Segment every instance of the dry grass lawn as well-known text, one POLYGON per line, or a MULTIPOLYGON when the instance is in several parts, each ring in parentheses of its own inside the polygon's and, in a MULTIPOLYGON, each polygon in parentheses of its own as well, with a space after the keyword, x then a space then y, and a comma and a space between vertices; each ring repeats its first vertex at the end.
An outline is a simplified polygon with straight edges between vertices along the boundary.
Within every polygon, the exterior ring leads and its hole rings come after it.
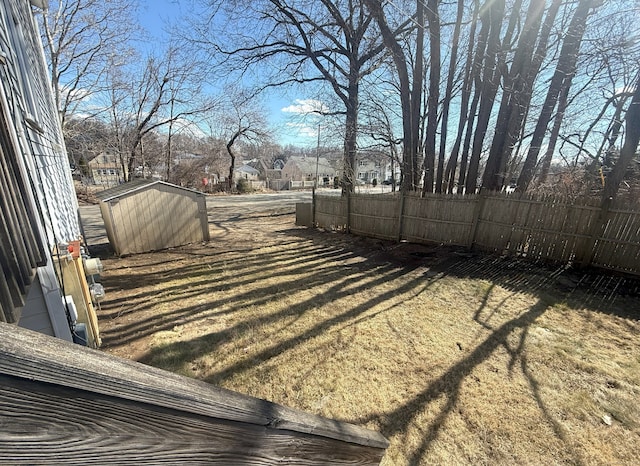
POLYGON ((108 295, 100 316, 105 351, 295 408, 379 430, 391 441, 383 465, 452 464, 637 464, 640 439, 640 287, 636 281, 619 277, 539 266, 492 256, 470 256, 452 249, 391 243, 295 227, 293 214, 260 214, 232 217, 213 226, 211 243, 105 261, 103 280, 108 295))

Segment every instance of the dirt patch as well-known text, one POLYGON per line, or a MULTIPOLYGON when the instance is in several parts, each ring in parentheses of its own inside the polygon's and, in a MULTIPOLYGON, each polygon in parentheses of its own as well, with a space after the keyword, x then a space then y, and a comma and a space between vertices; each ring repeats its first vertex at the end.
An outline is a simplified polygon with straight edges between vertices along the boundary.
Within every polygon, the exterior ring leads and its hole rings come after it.
POLYGON ((108 296, 99 313, 104 350, 271 401, 379 430, 392 441, 383 464, 633 464, 637 460, 636 446, 640 432, 640 343, 637 338, 640 312, 639 283, 628 278, 549 267, 492 256, 475 255, 454 248, 400 244, 295 227, 293 214, 279 212, 223 216, 213 224, 211 242, 120 259, 106 258, 103 280, 108 296))

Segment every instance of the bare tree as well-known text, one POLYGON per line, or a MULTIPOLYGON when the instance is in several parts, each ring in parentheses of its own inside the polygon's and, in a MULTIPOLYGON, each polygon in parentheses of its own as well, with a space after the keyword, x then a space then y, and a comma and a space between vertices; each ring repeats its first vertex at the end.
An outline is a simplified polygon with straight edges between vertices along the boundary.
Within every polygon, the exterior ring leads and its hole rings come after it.
POLYGON ((462 21, 464 10, 464 0, 458 0, 456 17, 452 41, 452 46, 449 63, 445 93, 442 104, 442 115, 440 129, 440 142, 438 154, 439 157, 435 191, 439 193, 446 189, 445 185, 448 183, 453 164, 457 162, 457 153, 454 159, 452 154, 446 168, 444 166, 448 127, 448 122, 449 112, 453 94, 454 81, 456 74, 456 69, 462 21))
POLYGON ((579 52, 586 25, 594 0, 580 0, 576 8, 570 25, 564 40, 554 75, 551 80, 548 91, 533 134, 531 144, 521 172, 517 182, 517 189, 521 191, 526 190, 534 175, 539 153, 554 109, 558 101, 558 97, 565 87, 570 88, 576 69, 579 52))
MULTIPOLYGON (((426 15, 428 23, 430 51, 429 68, 429 85, 427 101, 427 117, 425 139, 425 172, 422 193, 433 192, 435 174, 436 136, 438 121, 438 108, 440 96, 440 71, 441 65, 440 20, 437 0, 429 0, 426 6, 426 15)), ((441 186, 442 182, 444 159, 444 153, 439 156, 437 185, 441 186)), ((416 69, 421 65, 421 57, 417 57, 416 69)), ((423 0, 418 0, 418 5, 424 5, 423 0)), ((419 6, 417 18, 421 11, 419 6)), ((415 53, 423 53, 420 49, 415 53)))
POLYGON ((477 53, 484 56, 483 66, 480 83, 476 90, 479 97, 479 107, 476 126, 473 136, 472 150, 465 182, 465 191, 470 194, 476 191, 481 154, 500 79, 500 75, 503 65, 504 49, 509 43, 519 15, 520 0, 516 0, 504 38, 500 42, 500 36, 505 8, 505 0, 497 0, 486 4, 479 14, 482 25, 477 53))
MULTIPOLYGON (((473 71, 479 67, 479 60, 474 58, 474 45, 476 38, 477 21, 479 12, 480 4, 479 0, 475 0, 473 10, 469 34, 465 64, 457 129, 457 133, 445 173, 445 178, 447 182, 447 192, 452 193, 455 186, 455 178, 457 162, 463 140, 464 130, 468 125, 467 134, 471 134, 471 129, 473 126, 473 120, 477 103, 477 98, 474 98, 471 111, 469 111, 469 107, 474 80, 474 75, 473 71)), ((460 165, 460 171, 458 188, 458 192, 462 194, 464 187, 466 174, 468 149, 464 149, 462 159, 460 165)), ((464 145, 468 147, 468 142, 464 145)))
POLYGON ((39 19, 51 76, 51 81, 55 103, 64 130, 68 116, 76 111, 81 103, 96 94, 105 91, 105 75, 112 61, 109 57, 117 57, 121 60, 129 54, 129 41, 137 29, 135 22, 137 2, 133 0, 50 0, 39 19))
POLYGON ((603 199, 605 203, 615 198, 628 166, 635 155, 640 141, 640 73, 633 94, 632 100, 626 113, 626 130, 624 143, 620 151, 619 157, 610 174, 607 176, 603 192, 603 199))
POLYGON ((171 48, 162 56, 148 56, 142 63, 142 69, 127 69, 123 66, 112 66, 109 76, 110 96, 109 106, 112 124, 114 128, 117 142, 114 146, 120 155, 122 167, 126 181, 135 175, 136 166, 140 163, 139 147, 144 137, 154 131, 179 121, 198 117, 208 111, 216 105, 215 100, 204 94, 191 62, 185 61, 175 48, 171 48))
POLYGON ((561 0, 554 0, 546 16, 544 24, 541 30, 544 7, 544 2, 530 2, 525 21, 517 45, 511 65, 504 75, 504 89, 502 97, 492 144, 483 177, 483 187, 492 190, 500 190, 504 183, 508 164, 513 148, 520 133, 526 112, 531 100, 534 82, 538 74, 543 59, 546 55, 547 43, 561 0), (535 44, 539 41, 537 49, 535 44))
POLYGON ((237 87, 230 86, 225 89, 225 100, 217 110, 210 113, 208 121, 213 141, 220 140, 224 142, 225 149, 229 158, 227 178, 228 187, 229 191, 235 191, 234 178, 236 164, 238 155, 237 148, 242 141, 256 144, 265 143, 270 143, 270 134, 263 109, 261 109, 256 98, 244 90, 237 87))
POLYGON ((385 45, 391 54, 399 80, 399 88, 402 113, 403 143, 403 172, 402 189, 407 192, 417 190, 419 185, 418 155, 420 144, 420 114, 422 99, 422 86, 424 73, 423 56, 425 17, 424 11, 425 6, 422 0, 416 0, 416 12, 415 19, 417 27, 415 61, 413 69, 411 74, 407 58, 407 53, 403 47, 399 36, 388 23, 388 19, 380 0, 366 0, 367 5, 379 27, 385 45))
MULTIPOLYGON (((373 92, 366 94, 366 103, 362 111, 364 122, 362 126, 362 132, 368 136, 372 141, 371 146, 367 148, 371 151, 378 151, 382 154, 384 154, 390 165, 392 191, 396 192, 396 186, 400 180, 396 179, 396 167, 400 167, 402 162, 400 158, 398 149, 403 142, 402 138, 397 137, 395 133, 397 122, 401 118, 395 110, 394 106, 390 104, 389 99, 385 99, 373 92)), ((382 96, 387 95, 383 91, 382 96)))
MULTIPOLYGON (((227 2, 211 2, 210 11, 225 17, 226 30, 214 32, 208 27, 196 28, 198 43, 207 45, 226 58, 224 63, 232 69, 248 72, 256 65, 260 64, 264 87, 292 85, 313 85, 326 86, 339 100, 344 108, 325 113, 344 116, 344 155, 345 165, 343 186, 346 191, 353 191, 353 177, 357 148, 359 98, 361 80, 378 68, 384 47, 379 39, 379 35, 372 25, 372 19, 362 0, 351 0, 344 2, 325 0, 262 0, 249 3, 227 2), (229 45, 219 42, 225 37, 229 45)), ((216 23, 210 15, 206 20, 207 25, 216 23)))

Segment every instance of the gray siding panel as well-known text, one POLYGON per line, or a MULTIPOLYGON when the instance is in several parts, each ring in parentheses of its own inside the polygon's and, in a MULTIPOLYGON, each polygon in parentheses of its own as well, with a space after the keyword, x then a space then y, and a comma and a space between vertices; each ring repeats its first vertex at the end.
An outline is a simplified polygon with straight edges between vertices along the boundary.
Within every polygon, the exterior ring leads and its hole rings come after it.
POLYGON ((54 336, 54 332, 40 282, 37 274, 27 296, 25 305, 22 309, 21 317, 18 323, 20 327, 36 331, 47 335, 54 336))

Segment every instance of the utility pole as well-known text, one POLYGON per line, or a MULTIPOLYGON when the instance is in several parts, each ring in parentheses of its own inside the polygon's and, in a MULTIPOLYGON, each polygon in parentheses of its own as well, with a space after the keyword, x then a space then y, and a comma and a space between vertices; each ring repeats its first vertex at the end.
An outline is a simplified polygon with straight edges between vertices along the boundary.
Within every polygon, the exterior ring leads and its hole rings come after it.
POLYGON ((317 188, 318 184, 318 172, 319 158, 320 138, 320 122, 318 125, 318 130, 316 156, 316 165, 315 176, 314 189, 317 188))
POLYGON ((315 217, 316 219, 316 192, 318 181, 318 172, 319 158, 320 136, 320 122, 318 125, 318 133, 316 153, 316 165, 314 185, 312 191, 312 225, 315 226, 316 222, 315 217))

